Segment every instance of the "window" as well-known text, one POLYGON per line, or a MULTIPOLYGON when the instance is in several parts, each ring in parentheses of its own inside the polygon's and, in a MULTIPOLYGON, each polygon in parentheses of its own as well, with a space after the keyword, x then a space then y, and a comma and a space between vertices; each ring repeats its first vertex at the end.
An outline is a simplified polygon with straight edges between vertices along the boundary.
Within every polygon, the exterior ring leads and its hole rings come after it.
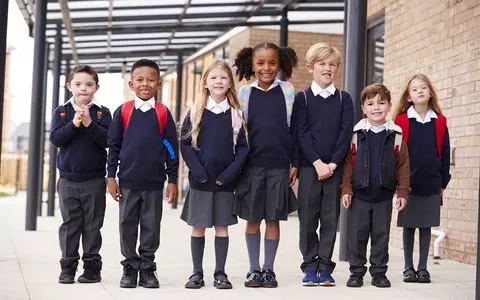
POLYGON ((366 85, 374 83, 382 83, 384 75, 384 60, 385 38, 385 30, 384 15, 382 12, 382 15, 375 18, 370 21, 368 25, 367 32, 367 68, 366 85))

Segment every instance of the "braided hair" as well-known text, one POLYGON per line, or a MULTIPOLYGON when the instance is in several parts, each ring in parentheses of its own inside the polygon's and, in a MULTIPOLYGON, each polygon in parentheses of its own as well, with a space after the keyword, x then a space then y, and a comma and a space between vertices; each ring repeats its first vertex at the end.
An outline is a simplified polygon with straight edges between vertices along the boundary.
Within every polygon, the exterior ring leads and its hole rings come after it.
POLYGON ((287 80, 289 78, 292 76, 293 68, 297 67, 298 59, 295 50, 289 47, 280 47, 273 43, 266 42, 258 44, 254 47, 246 47, 240 50, 237 54, 235 59, 234 64, 237 68, 236 74, 238 75, 240 81, 244 78, 248 80, 255 75, 253 68, 253 59, 257 50, 262 49, 274 49, 277 53, 279 58, 280 69, 287 80))

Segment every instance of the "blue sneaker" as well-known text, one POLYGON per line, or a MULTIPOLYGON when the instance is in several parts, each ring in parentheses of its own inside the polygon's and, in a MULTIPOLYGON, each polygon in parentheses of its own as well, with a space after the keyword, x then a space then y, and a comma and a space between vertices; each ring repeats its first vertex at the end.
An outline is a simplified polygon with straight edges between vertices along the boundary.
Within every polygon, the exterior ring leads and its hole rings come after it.
POLYGON ((304 274, 302 280, 302 285, 305 286, 317 286, 319 282, 318 279, 316 271, 312 270, 304 272, 304 274))
POLYGON ((319 271, 319 285, 322 286, 335 286, 336 284, 334 278, 332 277, 330 272, 326 270, 323 270, 319 271))

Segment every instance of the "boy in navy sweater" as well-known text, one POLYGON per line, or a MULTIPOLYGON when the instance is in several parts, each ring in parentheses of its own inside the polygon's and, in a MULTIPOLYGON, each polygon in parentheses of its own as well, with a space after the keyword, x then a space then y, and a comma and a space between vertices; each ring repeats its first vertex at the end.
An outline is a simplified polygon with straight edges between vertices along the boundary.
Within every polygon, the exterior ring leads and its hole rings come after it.
POLYGON ((58 181, 58 189, 60 206, 63 222, 59 229, 59 240, 62 256, 60 262, 62 270, 59 279, 59 283, 73 283, 80 256, 78 252, 80 237, 82 237, 84 272, 77 280, 82 283, 101 282, 100 272, 103 265, 99 253, 102 243, 100 230, 103 225, 106 197, 105 165, 107 157, 106 149, 106 137, 108 128, 112 118, 109 110, 98 102, 93 96, 99 87, 98 82, 98 76, 95 70, 88 66, 79 66, 72 71, 67 80, 67 86, 73 95, 65 104, 57 108, 53 113, 50 137, 52 144, 61 149, 57 158, 57 166, 60 172, 60 177, 58 181))
POLYGON ((335 281, 331 275, 335 267, 332 257, 340 208, 340 187, 342 175, 342 163, 348 150, 353 128, 354 114, 352 99, 349 94, 336 88, 333 82, 337 73, 341 60, 340 52, 335 48, 322 43, 318 43, 310 47, 306 54, 307 68, 313 75, 312 86, 296 95, 295 104, 296 117, 298 125, 298 136, 300 147, 300 161, 298 198, 300 203, 299 215, 300 227, 300 249, 304 259, 300 267, 304 273, 302 284, 306 286, 318 285, 327 286, 335 285, 335 281), (319 235, 316 234, 320 221, 319 235))
POLYGON ((346 157, 342 185, 342 205, 349 210, 349 223, 350 277, 346 285, 350 287, 361 287, 367 270, 365 266, 367 261, 366 252, 369 235, 371 237, 370 270, 373 285, 377 287, 390 287, 390 281, 386 278, 387 265, 389 258, 388 247, 392 208, 392 201, 395 191, 397 194, 396 207, 399 212, 405 208, 410 189, 410 181, 409 158, 407 147, 402 140, 402 129, 386 118, 391 108, 391 99, 389 90, 383 85, 376 83, 365 88, 361 94, 362 111, 368 117, 360 121, 354 128, 351 150, 346 157))
POLYGON ((156 274, 155 253, 159 247, 160 223, 162 215, 162 196, 164 184, 168 175, 168 182, 166 195, 170 203, 176 200, 177 192, 178 160, 178 144, 176 128, 170 111, 162 104, 156 101, 154 97, 161 84, 158 65, 152 60, 142 59, 133 64, 131 71, 131 79, 129 85, 136 95, 135 99, 125 103, 114 112, 113 120, 108 133, 109 154, 108 159, 108 189, 113 198, 119 202, 120 235, 121 251, 125 258, 122 262, 124 269, 120 287, 125 288, 133 288, 137 286, 138 271, 140 271, 140 277, 138 285, 148 288, 158 288, 159 284, 156 274), (137 255, 136 248, 139 223, 140 225, 140 243, 137 255), (118 177, 120 183, 116 182, 117 167, 119 167, 118 177))

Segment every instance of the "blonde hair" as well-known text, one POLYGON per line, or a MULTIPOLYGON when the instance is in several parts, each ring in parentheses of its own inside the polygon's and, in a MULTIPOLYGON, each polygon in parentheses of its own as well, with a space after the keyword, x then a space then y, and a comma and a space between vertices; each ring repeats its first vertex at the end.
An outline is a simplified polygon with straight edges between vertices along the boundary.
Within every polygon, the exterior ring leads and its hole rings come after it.
POLYGON ((411 82, 415 79, 421 80, 426 83, 430 91, 429 108, 433 110, 437 114, 442 115, 442 112, 439 103, 438 97, 432 83, 426 75, 419 73, 410 77, 407 82, 395 111, 393 118, 394 119, 399 115, 406 112, 413 104, 407 100, 410 98, 409 93, 409 89, 411 82))
POLYGON ((312 65, 321 60, 328 59, 326 58, 333 57, 337 62, 337 67, 341 65, 341 59, 342 57, 340 51, 336 48, 325 43, 316 43, 309 48, 306 54, 306 60, 307 64, 311 64, 312 65))
MULTIPOLYGON (((197 144, 200 131, 200 127, 203 113, 206 107, 210 93, 206 85, 207 79, 210 72, 214 69, 218 67, 227 73, 230 81, 230 87, 226 93, 226 97, 231 109, 236 109, 239 114, 240 110, 240 104, 236 92, 233 74, 231 69, 227 62, 223 60, 215 60, 207 69, 202 76, 201 83, 202 90, 197 97, 194 105, 196 106, 196 116, 192 119, 194 119, 194 123, 192 125, 192 129, 182 138, 186 138, 191 136, 192 140, 192 148, 199 149, 197 144)), ((237 117, 242 119, 242 123, 248 142, 248 134, 245 120, 244 120, 240 114, 237 117)), ((188 112, 184 118, 190 118, 190 108, 188 112)))

